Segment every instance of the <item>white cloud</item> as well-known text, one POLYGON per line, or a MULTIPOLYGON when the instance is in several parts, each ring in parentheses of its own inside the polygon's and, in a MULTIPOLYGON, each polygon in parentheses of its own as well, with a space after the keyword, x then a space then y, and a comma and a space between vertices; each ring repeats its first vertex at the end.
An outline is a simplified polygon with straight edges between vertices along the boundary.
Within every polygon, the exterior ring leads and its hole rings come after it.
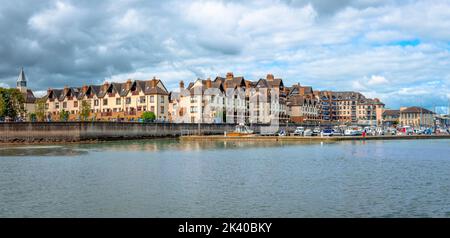
POLYGON ((9 85, 4 83, 1 83, 0 81, 0 88, 9 88, 9 85))
POLYGON ((383 85, 388 83, 388 81, 385 77, 376 75, 372 75, 368 81, 367 80, 367 84, 371 86, 374 85, 383 85))

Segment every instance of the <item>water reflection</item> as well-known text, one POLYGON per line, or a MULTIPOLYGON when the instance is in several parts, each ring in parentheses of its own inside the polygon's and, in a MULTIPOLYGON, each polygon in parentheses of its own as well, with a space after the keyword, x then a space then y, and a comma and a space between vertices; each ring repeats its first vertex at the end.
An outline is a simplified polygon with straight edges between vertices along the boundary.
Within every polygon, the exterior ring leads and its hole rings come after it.
POLYGON ((123 142, 104 142, 96 144, 82 144, 76 145, 77 148, 115 151, 145 151, 149 152, 172 151, 197 151, 210 150, 233 149, 248 149, 263 148, 305 145, 334 144, 339 143, 333 141, 327 142, 287 141, 280 141, 276 142, 270 141, 182 141, 175 139, 158 139, 154 140, 139 140, 123 142))

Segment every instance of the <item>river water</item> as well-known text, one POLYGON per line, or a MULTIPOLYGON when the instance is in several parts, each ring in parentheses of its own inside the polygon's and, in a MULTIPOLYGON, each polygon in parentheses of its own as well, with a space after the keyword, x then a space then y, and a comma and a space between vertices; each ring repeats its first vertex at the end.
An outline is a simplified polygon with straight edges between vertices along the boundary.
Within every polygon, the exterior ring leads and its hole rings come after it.
POLYGON ((181 142, 177 140, 146 140, 48 146, 10 146, 0 145, 0 217, 450 217, 450 140, 446 139, 428 140, 350 141, 322 143, 278 142, 181 142))

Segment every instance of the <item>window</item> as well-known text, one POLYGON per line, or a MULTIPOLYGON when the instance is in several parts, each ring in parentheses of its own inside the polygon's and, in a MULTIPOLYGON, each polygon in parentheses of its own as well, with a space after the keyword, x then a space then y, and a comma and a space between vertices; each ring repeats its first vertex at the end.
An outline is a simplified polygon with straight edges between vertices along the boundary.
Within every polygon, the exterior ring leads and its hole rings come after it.
POLYGON ((108 105, 108 99, 103 99, 103 104, 104 106, 108 105))
POLYGON ((153 112, 155 111, 155 107, 153 106, 152 105, 150 111, 153 112))
POLYGON ((116 105, 121 105, 121 99, 120 98, 116 98, 116 105))
POLYGON ((95 99, 97 100, 94 100, 94 106, 98 106, 99 104, 99 100, 95 99))
POLYGON ((55 105, 55 109, 59 109, 59 102, 56 102, 55 105))
POLYGON ((48 110, 49 106, 49 104, 47 102, 45 105, 45 109, 48 110))
POLYGON ((164 96, 161 96, 161 103, 164 103, 164 96))
POLYGON ((131 99, 132 98, 128 97, 126 99, 126 104, 131 104, 131 99))
POLYGON ((74 101, 74 107, 78 107, 78 101, 74 101))
POLYGON ((150 96, 150 103, 154 103, 154 96, 150 96))
POLYGON ((141 102, 139 103, 145 103, 145 96, 141 96, 139 101, 141 102))
POLYGON ((160 109, 161 114, 165 113, 164 112, 164 106, 161 106, 160 109))
POLYGON ((67 102, 63 102, 63 108, 67 108, 67 102))

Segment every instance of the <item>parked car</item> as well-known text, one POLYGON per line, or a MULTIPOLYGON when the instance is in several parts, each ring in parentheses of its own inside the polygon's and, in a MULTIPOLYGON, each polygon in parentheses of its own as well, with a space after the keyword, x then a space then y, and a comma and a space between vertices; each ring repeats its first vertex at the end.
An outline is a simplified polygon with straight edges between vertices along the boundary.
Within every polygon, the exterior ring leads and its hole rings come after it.
POLYGON ((315 127, 317 128, 314 128, 312 132, 312 136, 318 136, 320 134, 321 130, 319 127, 315 127))
POLYGON ((294 136, 299 135, 297 136, 302 136, 305 130, 304 127, 297 127, 293 134, 294 136))
POLYGON ((307 129, 303 132, 303 136, 312 136, 313 135, 313 131, 311 129, 307 129))
POLYGON ((326 136, 333 136, 334 132, 334 130, 332 129, 324 129, 321 134, 321 135, 326 136))
POLYGON ((341 136, 344 134, 339 130, 333 130, 333 136, 341 136))
POLYGON ((410 126, 405 126, 400 128, 400 133, 404 135, 413 135, 414 131, 410 126))
POLYGON ((362 131, 357 128, 349 128, 345 130, 344 133, 345 136, 358 136, 362 135, 362 131))
POLYGON ((283 129, 282 129, 276 134, 279 136, 286 136, 286 131, 283 129))

